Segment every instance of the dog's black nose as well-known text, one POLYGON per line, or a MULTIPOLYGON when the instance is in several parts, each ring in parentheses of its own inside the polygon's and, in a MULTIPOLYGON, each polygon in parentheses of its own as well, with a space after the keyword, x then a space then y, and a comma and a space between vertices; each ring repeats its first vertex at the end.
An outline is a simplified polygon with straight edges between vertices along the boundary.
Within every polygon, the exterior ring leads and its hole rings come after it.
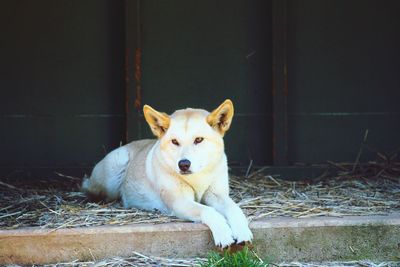
POLYGON ((190 167, 191 163, 189 160, 185 159, 181 160, 178 163, 179 169, 184 172, 188 171, 190 167))

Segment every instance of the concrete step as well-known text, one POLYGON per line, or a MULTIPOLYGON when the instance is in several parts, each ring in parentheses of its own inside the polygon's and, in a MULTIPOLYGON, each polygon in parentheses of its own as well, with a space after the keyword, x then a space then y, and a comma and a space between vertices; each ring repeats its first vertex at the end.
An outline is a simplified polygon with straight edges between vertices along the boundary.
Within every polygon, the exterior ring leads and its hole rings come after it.
MULTIPOLYGON (((132 255, 133 251, 148 255, 174 258, 206 256, 208 252, 214 248, 210 232, 205 225, 187 222, 187 223, 146 224, 118 226, 105 226, 51 230, 53 229, 27 228, 15 230, 0 230, 0 264, 35 264, 92 260, 116 256, 126 257, 132 255)), ((392 214, 387 216, 352 216, 340 218, 326 217, 298 219, 292 218, 274 218, 266 220, 252 222, 250 226, 254 234, 254 248, 258 255, 263 258, 267 257, 275 262, 306 261, 356 260, 365 259, 381 261, 400 260, 400 214, 392 214)))

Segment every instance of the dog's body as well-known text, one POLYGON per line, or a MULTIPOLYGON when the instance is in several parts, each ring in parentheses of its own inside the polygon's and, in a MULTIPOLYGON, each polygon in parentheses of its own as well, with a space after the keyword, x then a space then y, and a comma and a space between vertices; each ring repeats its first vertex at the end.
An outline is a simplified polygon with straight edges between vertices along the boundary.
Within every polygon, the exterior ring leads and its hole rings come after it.
POLYGON ((157 209, 164 213, 176 215, 178 217, 207 224, 211 229, 216 245, 224 247, 236 242, 251 241, 252 234, 248 227, 248 223, 242 211, 229 196, 227 159, 224 150, 223 135, 229 128, 233 114, 232 101, 228 100, 211 113, 200 109, 192 109, 178 110, 170 116, 164 113, 160 113, 148 106, 144 106, 144 115, 153 132, 159 140, 145 140, 135 141, 111 152, 95 166, 90 178, 84 181, 82 187, 87 193, 97 196, 102 196, 109 201, 121 198, 125 207, 135 207, 148 210, 157 209))

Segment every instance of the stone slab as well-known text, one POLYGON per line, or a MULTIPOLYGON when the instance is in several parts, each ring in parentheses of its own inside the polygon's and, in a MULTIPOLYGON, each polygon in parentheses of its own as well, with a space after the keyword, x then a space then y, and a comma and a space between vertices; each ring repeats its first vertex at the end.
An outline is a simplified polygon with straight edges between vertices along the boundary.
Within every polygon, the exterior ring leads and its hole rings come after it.
MULTIPOLYGON (((143 224, 119 226, 105 226, 74 228, 53 230, 34 227, 14 230, 0 230, 0 264, 35 264, 65 262, 70 262, 74 260, 89 261, 116 256, 126 257, 131 256, 133 251, 148 255, 176 258, 206 256, 210 250, 214 249, 211 234, 205 225, 187 222, 159 224, 143 224)), ((340 218, 324 217, 299 219, 291 218, 273 218, 265 220, 252 222, 250 226, 254 234, 254 248, 261 257, 271 259, 277 262, 286 261, 309 261, 354 260, 366 259, 373 260, 400 260, 400 213, 386 216, 352 216, 340 218)))

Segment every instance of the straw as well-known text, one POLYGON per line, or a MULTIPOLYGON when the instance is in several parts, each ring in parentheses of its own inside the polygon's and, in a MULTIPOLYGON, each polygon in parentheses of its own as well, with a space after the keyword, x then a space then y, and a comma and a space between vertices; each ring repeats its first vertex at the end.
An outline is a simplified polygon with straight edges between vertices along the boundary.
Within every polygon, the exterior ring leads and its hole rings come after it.
MULTIPOLYGON (((387 161, 373 161, 366 163, 338 163, 329 162, 322 179, 294 181, 286 180, 268 173, 268 168, 264 167, 246 175, 230 175, 230 195, 240 206, 250 221, 255 220, 281 216, 299 218, 304 218, 322 216, 331 216, 340 217, 352 215, 383 215, 400 211, 400 162, 391 156, 387 156, 387 161), (356 164, 358 168, 352 168, 356 164)), ((184 221, 176 217, 164 215, 157 211, 148 212, 134 208, 125 209, 119 201, 108 203, 94 203, 89 201, 83 192, 79 192, 79 183, 81 179, 57 173, 56 177, 32 181, 13 179, 6 179, 0 183, 0 196, 2 200, 0 208, 0 229, 14 229, 22 227, 34 226, 55 229, 104 225, 122 225, 144 223, 156 224, 168 222, 184 221)))

